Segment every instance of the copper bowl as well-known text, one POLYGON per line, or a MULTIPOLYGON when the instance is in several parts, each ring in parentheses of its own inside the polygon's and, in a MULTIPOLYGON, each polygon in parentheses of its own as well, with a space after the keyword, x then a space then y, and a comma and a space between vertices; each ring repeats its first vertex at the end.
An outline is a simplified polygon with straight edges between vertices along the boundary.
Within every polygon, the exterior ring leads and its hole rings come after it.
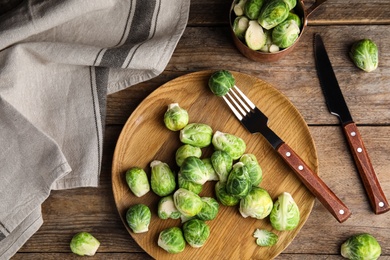
POLYGON ((302 27, 299 36, 296 40, 290 47, 286 48, 274 53, 270 53, 252 50, 243 42, 236 36, 233 30, 233 22, 236 17, 233 10, 235 4, 238 0, 234 0, 231 6, 229 16, 230 29, 233 39, 234 43, 240 52, 246 57, 254 61, 269 62, 277 61, 279 60, 292 51, 297 44, 304 32, 308 22, 308 18, 317 7, 327 0, 316 0, 309 8, 305 9, 303 0, 297 0, 297 4, 294 10, 297 15, 302 18, 302 27))

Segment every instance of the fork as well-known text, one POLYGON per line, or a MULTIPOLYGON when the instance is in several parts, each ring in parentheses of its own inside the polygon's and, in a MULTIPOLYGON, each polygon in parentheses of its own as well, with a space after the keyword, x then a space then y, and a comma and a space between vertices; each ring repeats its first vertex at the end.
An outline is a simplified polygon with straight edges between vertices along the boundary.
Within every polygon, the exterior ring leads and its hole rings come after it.
POLYGON ((222 96, 224 100, 238 119, 250 133, 261 133, 267 140, 275 150, 291 168, 310 191, 339 222, 342 223, 350 217, 351 213, 349 209, 344 204, 335 194, 308 166, 291 147, 287 144, 271 129, 267 126, 268 119, 238 87, 234 85, 226 95, 222 96))

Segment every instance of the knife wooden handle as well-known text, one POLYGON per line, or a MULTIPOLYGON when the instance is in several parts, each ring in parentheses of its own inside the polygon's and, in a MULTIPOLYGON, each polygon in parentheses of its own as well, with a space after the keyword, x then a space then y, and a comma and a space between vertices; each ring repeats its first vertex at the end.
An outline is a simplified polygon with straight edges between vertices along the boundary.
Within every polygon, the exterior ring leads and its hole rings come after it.
POLYGON ((374 170, 371 162, 356 124, 352 122, 343 126, 344 133, 347 139, 349 145, 359 173, 367 194, 373 210, 377 214, 381 214, 386 212, 390 210, 389 204, 387 200, 381 187, 376 174, 374 170))
POLYGON ((320 179, 318 175, 313 172, 305 163, 286 143, 282 143, 277 149, 277 151, 282 157, 291 167, 300 179, 304 184, 313 194, 337 220, 341 223, 345 221, 350 217, 351 213, 350 211, 343 203, 324 182, 320 179))

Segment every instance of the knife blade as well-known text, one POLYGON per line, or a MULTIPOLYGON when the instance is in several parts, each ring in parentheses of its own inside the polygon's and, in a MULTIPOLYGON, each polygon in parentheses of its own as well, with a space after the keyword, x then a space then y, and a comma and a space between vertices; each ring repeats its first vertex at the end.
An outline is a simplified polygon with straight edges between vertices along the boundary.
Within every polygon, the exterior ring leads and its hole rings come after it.
POLYGON ((346 103, 334 72, 323 42, 321 36, 318 34, 314 34, 314 54, 317 73, 323 93, 325 97, 326 103, 330 113, 338 117, 345 136, 357 168, 365 189, 372 208, 375 214, 381 214, 390 210, 389 204, 379 182, 357 126, 353 119, 346 103))

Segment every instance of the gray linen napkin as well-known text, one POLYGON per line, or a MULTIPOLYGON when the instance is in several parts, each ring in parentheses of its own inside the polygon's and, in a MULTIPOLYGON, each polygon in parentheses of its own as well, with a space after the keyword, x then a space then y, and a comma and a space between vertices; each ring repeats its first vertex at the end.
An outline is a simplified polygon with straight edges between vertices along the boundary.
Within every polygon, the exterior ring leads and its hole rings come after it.
POLYGON ((98 185, 101 163, 106 99, 106 95, 159 75, 165 68, 187 24, 190 0, 60 0, 54 1, 31 0, 27 1, 15 0, 0 4, 0 259, 9 259, 42 225, 41 205, 53 189, 65 189, 98 185))

